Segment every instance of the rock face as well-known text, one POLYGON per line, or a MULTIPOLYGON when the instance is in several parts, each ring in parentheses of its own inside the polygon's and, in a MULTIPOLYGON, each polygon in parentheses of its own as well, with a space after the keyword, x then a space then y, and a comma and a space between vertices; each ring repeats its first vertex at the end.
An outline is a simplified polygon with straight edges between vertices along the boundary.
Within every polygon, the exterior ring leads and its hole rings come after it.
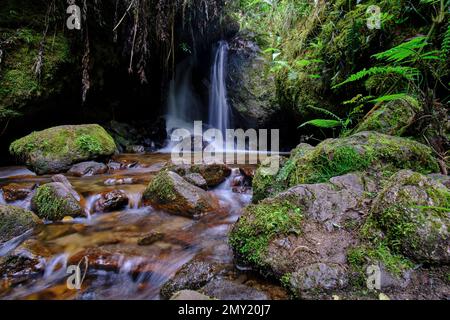
POLYGON ((37 189, 35 194, 32 199, 31 203, 32 209, 40 218, 55 221, 61 220, 66 216, 71 216, 75 217, 83 215, 83 209, 80 204, 78 199, 74 196, 73 191, 69 189, 66 185, 61 182, 52 182, 41 186, 37 189))
POLYGON ((105 164, 93 161, 88 161, 90 162, 85 162, 79 163, 73 166, 72 167, 67 173, 69 175, 77 177, 91 176, 101 174, 103 174, 107 172, 108 168, 105 164))
POLYGON ((227 80, 228 100, 236 116, 244 127, 262 127, 270 121, 273 116, 279 109, 276 97, 276 87, 274 75, 269 72, 270 62, 265 59, 260 49, 256 43, 250 39, 252 37, 241 34, 232 39, 229 43, 230 47, 228 59, 228 71, 227 80))
POLYGON ((127 206, 129 202, 129 198, 125 192, 121 190, 113 190, 113 191, 102 194, 99 200, 95 203, 94 208, 96 212, 109 212, 122 209, 127 206))
POLYGON ((410 97, 406 97, 401 99, 391 101, 377 105, 355 129, 355 133, 366 131, 375 131, 386 134, 397 136, 401 136, 412 124, 418 112, 420 112, 421 108, 416 100, 410 97))
POLYGON ((399 172, 391 178, 390 182, 383 191, 379 194, 374 203, 372 213, 385 233, 388 240, 393 250, 399 250, 407 256, 418 262, 448 264, 450 260, 450 190, 440 183, 418 173, 406 170, 399 172))
POLYGON ((206 190, 208 187, 207 181, 199 174, 197 173, 192 173, 185 175, 184 178, 186 181, 202 189, 206 190))
POLYGON ((0 243, 8 241, 22 234, 26 231, 34 227, 41 222, 40 220, 33 212, 16 207, 7 205, 0 205, 0 243))
POLYGON ((190 184, 180 176, 174 172, 163 170, 151 181, 143 195, 143 200, 149 203, 156 208, 164 210, 168 212, 195 218, 214 210, 215 205, 210 195, 205 191, 195 186, 190 184))
POLYGON ((409 139, 390 136, 375 132, 362 132, 345 138, 325 140, 314 148, 303 144, 296 148, 289 159, 275 175, 265 173, 266 168, 262 165, 257 171, 253 181, 254 189, 254 200, 257 201, 293 186, 305 183, 315 183, 326 182, 332 177, 341 175, 351 172, 371 170, 376 171, 390 170, 395 172, 401 169, 412 169, 423 174, 439 172, 439 166, 433 155, 433 151, 429 147, 409 139))
POLYGON ((296 295, 307 298, 312 294, 320 294, 344 288, 348 282, 349 275, 345 268, 348 248, 359 244, 359 239, 354 234, 349 226, 361 224, 364 216, 368 214, 369 209, 366 194, 376 191, 376 184, 370 179, 361 174, 349 174, 333 178, 329 182, 309 185, 299 185, 288 190, 273 198, 266 199, 257 204, 246 208, 243 215, 235 225, 230 235, 230 242, 240 263, 249 264, 265 274, 269 273, 285 282, 296 295))
POLYGON ((213 300, 211 298, 207 296, 196 291, 190 290, 181 290, 173 295, 170 299, 171 300, 191 301, 211 300, 213 300))
POLYGON ((69 170, 74 163, 111 156, 115 152, 116 148, 114 141, 110 135, 100 126, 95 124, 75 126, 71 125, 55 127, 38 132, 34 132, 27 136, 12 143, 10 147, 10 153, 18 159, 30 167, 39 174, 54 173, 63 172, 69 170))

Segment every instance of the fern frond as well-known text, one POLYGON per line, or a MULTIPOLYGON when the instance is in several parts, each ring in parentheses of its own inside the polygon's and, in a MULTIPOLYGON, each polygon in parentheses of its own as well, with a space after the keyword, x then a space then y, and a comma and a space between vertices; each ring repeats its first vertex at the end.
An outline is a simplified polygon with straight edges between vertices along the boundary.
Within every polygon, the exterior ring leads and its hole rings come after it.
POLYGON ((449 56, 450 54, 450 23, 448 23, 446 32, 445 32, 441 48, 442 51, 445 56, 449 56))
POLYGON ((317 107, 310 105, 307 106, 307 107, 314 110, 329 116, 341 122, 342 122, 342 119, 332 112, 328 110, 323 108, 317 107))
POLYGON ((333 128, 337 127, 342 126, 342 122, 337 120, 321 119, 313 119, 315 120, 308 121, 304 123, 297 128, 299 128, 303 127, 307 125, 310 125, 321 128, 333 128))
POLYGON ((391 101, 403 99, 404 100, 412 105, 412 106, 417 107, 419 106, 419 101, 415 98, 411 96, 406 93, 396 93, 398 94, 384 95, 372 100, 369 102, 378 103, 391 101))
POLYGON ((420 75, 420 71, 416 68, 411 67, 393 66, 385 66, 381 67, 373 67, 369 69, 364 68, 364 69, 352 75, 344 81, 332 87, 334 89, 346 84, 360 80, 366 77, 381 74, 390 74, 394 73, 399 75, 409 80, 413 80, 415 78, 420 75))
POLYGON ((384 60, 390 62, 396 62, 398 63, 403 61, 410 57, 418 54, 418 51, 428 45, 427 41, 427 37, 421 36, 412 39, 397 46, 383 52, 374 55, 372 56, 379 60, 384 60))

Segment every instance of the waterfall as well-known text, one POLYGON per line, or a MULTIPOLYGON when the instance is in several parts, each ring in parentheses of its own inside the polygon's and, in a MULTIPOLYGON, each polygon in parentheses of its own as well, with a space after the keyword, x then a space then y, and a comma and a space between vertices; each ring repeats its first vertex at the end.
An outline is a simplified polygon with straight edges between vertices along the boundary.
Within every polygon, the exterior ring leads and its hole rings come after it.
POLYGON ((178 65, 175 78, 171 81, 169 90, 168 105, 167 122, 166 126, 169 133, 174 129, 179 128, 184 128, 188 129, 193 127, 193 122, 197 120, 201 120, 201 103, 193 88, 192 77, 192 72, 193 66, 192 59, 187 59, 178 65))
POLYGON ((209 125, 213 128, 217 129, 224 133, 226 129, 230 129, 232 124, 230 119, 231 115, 231 111, 227 101, 226 76, 227 56, 229 47, 227 41, 220 41, 215 55, 214 62, 211 73, 211 86, 209 100, 209 125))

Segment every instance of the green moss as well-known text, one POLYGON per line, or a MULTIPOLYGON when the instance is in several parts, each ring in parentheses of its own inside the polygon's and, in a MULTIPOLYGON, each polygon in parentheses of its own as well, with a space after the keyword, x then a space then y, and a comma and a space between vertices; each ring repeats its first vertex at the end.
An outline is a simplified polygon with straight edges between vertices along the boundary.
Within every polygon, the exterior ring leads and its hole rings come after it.
POLYGON ((31 211, 25 210, 21 208, 7 205, 0 205, 0 243, 9 240, 14 237, 18 236, 27 230, 33 227, 41 221, 34 215, 31 211))
POLYGON ((84 135, 79 136, 75 142, 75 143, 80 149, 92 154, 102 153, 102 146, 95 136, 83 134, 84 135))
POLYGON ((36 194, 33 199, 35 205, 38 209, 38 213, 41 218, 53 221, 56 220, 60 220, 64 217, 68 207, 70 205, 67 199, 65 199, 55 196, 54 189, 46 185, 43 185, 37 189, 36 194))
POLYGON ((59 34, 45 39, 43 47, 43 64, 40 77, 35 74, 34 69, 41 45, 42 37, 42 33, 27 28, 23 28, 16 31, 7 31, 0 35, 0 39, 7 41, 10 47, 7 48, 0 72, 0 110, 13 110, 15 116, 29 101, 47 97, 54 92, 62 89, 63 81, 55 82, 57 72, 62 65, 70 61, 70 50, 68 41, 63 35, 59 34))
POLYGON ((174 191, 174 186, 172 180, 168 175, 169 170, 163 170, 156 175, 150 183, 148 187, 145 191, 143 197, 145 199, 157 199, 159 204, 169 204, 176 200, 176 195, 174 191))
POLYGON ((281 203, 269 202, 265 202, 247 207, 244 214, 237 223, 230 235, 229 241, 238 256, 242 258, 244 262, 253 264, 261 268, 265 267, 264 256, 271 240, 278 236, 287 235, 290 233, 298 233, 300 229, 302 217, 301 209, 292 205, 289 201, 285 201, 281 203))

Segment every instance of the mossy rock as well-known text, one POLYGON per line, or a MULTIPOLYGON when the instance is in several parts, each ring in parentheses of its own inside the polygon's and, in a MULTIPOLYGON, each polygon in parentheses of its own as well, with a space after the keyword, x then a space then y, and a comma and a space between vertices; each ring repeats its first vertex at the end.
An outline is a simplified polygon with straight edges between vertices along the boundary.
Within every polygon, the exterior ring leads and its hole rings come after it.
POLYGON ((356 133, 366 131, 375 131, 389 135, 400 136, 404 134, 407 129, 411 126, 415 119, 418 112, 420 112, 421 108, 416 100, 411 97, 406 97, 404 98, 377 105, 374 110, 369 113, 357 127, 354 132, 356 133))
POLYGON ((201 216, 214 210, 215 206, 214 201, 206 191, 189 183, 176 173, 164 169, 155 176, 148 186, 143 195, 143 200, 156 208, 175 214, 196 218, 201 216))
POLYGON ((69 125, 54 127, 38 132, 34 132, 27 136, 13 142, 10 146, 10 153, 35 171, 39 174, 54 173, 63 172, 69 170, 73 164, 85 161, 108 157, 114 154, 116 147, 113 138, 100 126, 96 124, 90 124, 86 125, 69 125))
POLYGON ((253 202, 256 203, 272 195, 285 189, 286 185, 285 181, 281 177, 279 170, 283 170, 287 160, 286 158, 279 156, 273 156, 264 160, 256 171, 252 182, 253 188, 253 202), (273 164, 276 164, 277 163, 280 168, 276 171, 272 170, 273 164))
POLYGON ((67 187, 63 183, 57 182, 53 182, 40 186, 37 190, 31 201, 31 205, 32 209, 40 218, 53 221, 58 221, 63 219, 64 217, 69 216, 75 217, 83 215, 83 209, 78 201, 67 187))
POLYGON ((32 228, 41 223, 40 219, 32 212, 18 207, 6 205, 0 205, 0 243, 8 241, 22 234, 26 231, 32 228))
POLYGON ((173 172, 174 172, 183 177, 187 176, 191 174, 198 174, 205 180, 208 187, 214 187, 224 182, 226 178, 230 176, 231 172, 231 168, 224 164, 219 163, 205 164, 207 163, 190 165, 188 164, 177 164, 170 162, 163 168, 173 172))
POLYGON ((372 214, 378 225, 386 234, 386 240, 391 249, 396 252, 400 252, 418 262, 427 263, 439 263, 448 264, 450 260, 449 246, 450 240, 450 190, 440 183, 419 173, 405 170, 397 173, 391 178, 390 182, 374 201, 372 214))

